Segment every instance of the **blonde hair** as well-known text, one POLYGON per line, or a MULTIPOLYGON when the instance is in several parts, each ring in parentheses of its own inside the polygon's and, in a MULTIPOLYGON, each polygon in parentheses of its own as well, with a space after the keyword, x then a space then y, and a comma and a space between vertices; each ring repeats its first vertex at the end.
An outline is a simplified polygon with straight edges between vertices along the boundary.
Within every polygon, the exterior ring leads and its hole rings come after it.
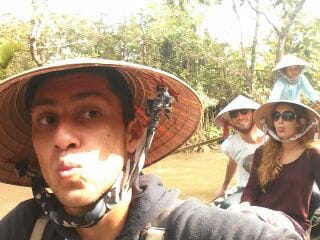
MULTIPOLYGON (((260 165, 257 170, 258 179, 262 190, 265 191, 265 186, 270 182, 274 181, 277 177, 280 171, 282 166, 280 162, 283 154, 283 150, 282 143, 270 137, 266 144, 262 148, 262 155, 260 165)), ((306 126, 310 125, 310 120, 307 113, 305 109, 300 106, 288 103, 284 103, 293 107, 298 117, 296 121, 301 123, 301 118, 304 118, 306 120, 305 123, 298 128, 298 133, 304 130, 306 126)), ((313 140, 313 136, 314 134, 312 130, 309 130, 308 132, 297 140, 300 145, 306 149, 315 147, 315 143, 313 140)))

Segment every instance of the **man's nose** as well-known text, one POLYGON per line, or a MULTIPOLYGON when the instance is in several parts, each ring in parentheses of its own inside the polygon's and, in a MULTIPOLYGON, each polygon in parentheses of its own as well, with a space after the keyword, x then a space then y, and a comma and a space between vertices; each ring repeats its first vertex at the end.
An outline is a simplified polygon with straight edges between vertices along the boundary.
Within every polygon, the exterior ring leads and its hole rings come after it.
POLYGON ((80 142, 80 141, 77 135, 76 126, 69 122, 71 121, 66 122, 60 122, 57 128, 56 127, 55 140, 55 148, 61 150, 66 151, 79 146, 80 142))
POLYGON ((238 119, 242 119, 247 117, 245 116, 248 114, 243 114, 240 112, 238 112, 238 117, 237 115, 238 119))

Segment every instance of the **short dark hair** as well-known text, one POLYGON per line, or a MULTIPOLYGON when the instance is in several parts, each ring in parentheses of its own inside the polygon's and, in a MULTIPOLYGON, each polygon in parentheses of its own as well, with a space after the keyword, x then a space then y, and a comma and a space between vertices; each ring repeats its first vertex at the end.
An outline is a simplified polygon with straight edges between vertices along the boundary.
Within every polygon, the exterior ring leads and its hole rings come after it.
POLYGON ((110 67, 82 67, 84 68, 79 68, 53 72, 39 75, 32 78, 28 84, 25 94, 24 100, 26 109, 30 111, 33 102, 37 91, 42 84, 47 80, 53 77, 63 76, 75 73, 90 73, 97 74, 104 77, 107 81, 107 85, 114 94, 119 97, 123 115, 124 123, 127 127, 128 123, 133 120, 135 116, 135 112, 133 100, 133 96, 124 77, 117 69, 110 67))

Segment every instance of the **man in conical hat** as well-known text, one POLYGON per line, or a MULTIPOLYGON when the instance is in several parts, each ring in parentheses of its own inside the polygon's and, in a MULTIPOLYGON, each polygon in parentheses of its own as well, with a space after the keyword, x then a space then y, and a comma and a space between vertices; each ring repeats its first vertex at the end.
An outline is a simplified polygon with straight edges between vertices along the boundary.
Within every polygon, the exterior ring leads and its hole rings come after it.
POLYGON ((270 94, 269 101, 280 100, 288 100, 299 101, 302 90, 310 100, 317 106, 319 105, 320 96, 319 95, 312 86, 309 81, 304 74, 308 66, 307 62, 291 54, 287 54, 280 60, 273 70, 278 76, 278 78, 276 81, 270 94))
POLYGON ((253 120, 253 115, 255 110, 260 107, 260 104, 244 96, 240 95, 234 99, 219 113, 215 119, 215 124, 221 127, 230 126, 235 129, 235 133, 227 138, 221 145, 221 151, 228 156, 229 160, 226 169, 224 181, 220 188, 215 192, 213 198, 215 205, 219 206, 223 208, 227 208, 232 204, 239 203, 243 190, 247 183, 249 177, 250 169, 254 151, 263 143, 263 132, 257 128, 253 120), (228 190, 231 180, 237 171, 237 186, 228 190))
POLYGON ((0 85, 0 181, 12 184, 31 186, 34 198, 21 203, 0 221, 1 239, 38 239, 49 240, 72 239, 98 240, 113 239, 164 239, 168 240, 215 239, 299 239, 298 235, 293 232, 245 217, 239 222, 241 215, 216 208, 211 208, 193 199, 183 201, 178 199, 177 191, 163 188, 160 180, 152 175, 140 175, 142 168, 160 160, 183 144, 195 131, 200 120, 201 106, 199 99, 193 90, 180 80, 169 74, 149 67, 121 62, 96 59, 78 59, 59 62, 27 71, 3 81, 0 85))

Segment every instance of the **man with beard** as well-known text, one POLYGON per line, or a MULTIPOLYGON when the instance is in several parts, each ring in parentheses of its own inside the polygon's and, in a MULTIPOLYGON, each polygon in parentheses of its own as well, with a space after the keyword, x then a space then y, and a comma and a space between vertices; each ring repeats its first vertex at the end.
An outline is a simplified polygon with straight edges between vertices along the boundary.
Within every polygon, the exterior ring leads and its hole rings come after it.
POLYGON ((234 134, 230 136, 222 143, 221 148, 222 152, 226 154, 229 158, 223 184, 215 193, 213 197, 214 204, 223 208, 227 208, 232 204, 239 203, 243 190, 247 183, 249 177, 251 164, 254 152, 263 142, 263 135, 262 131, 258 129, 253 121, 253 114, 256 109, 260 107, 260 104, 246 97, 239 95, 224 108, 220 112, 214 120, 216 125, 226 128, 227 126, 231 126, 235 130, 234 134), (232 178, 236 171, 238 167, 237 186, 231 189, 227 190, 232 178))

